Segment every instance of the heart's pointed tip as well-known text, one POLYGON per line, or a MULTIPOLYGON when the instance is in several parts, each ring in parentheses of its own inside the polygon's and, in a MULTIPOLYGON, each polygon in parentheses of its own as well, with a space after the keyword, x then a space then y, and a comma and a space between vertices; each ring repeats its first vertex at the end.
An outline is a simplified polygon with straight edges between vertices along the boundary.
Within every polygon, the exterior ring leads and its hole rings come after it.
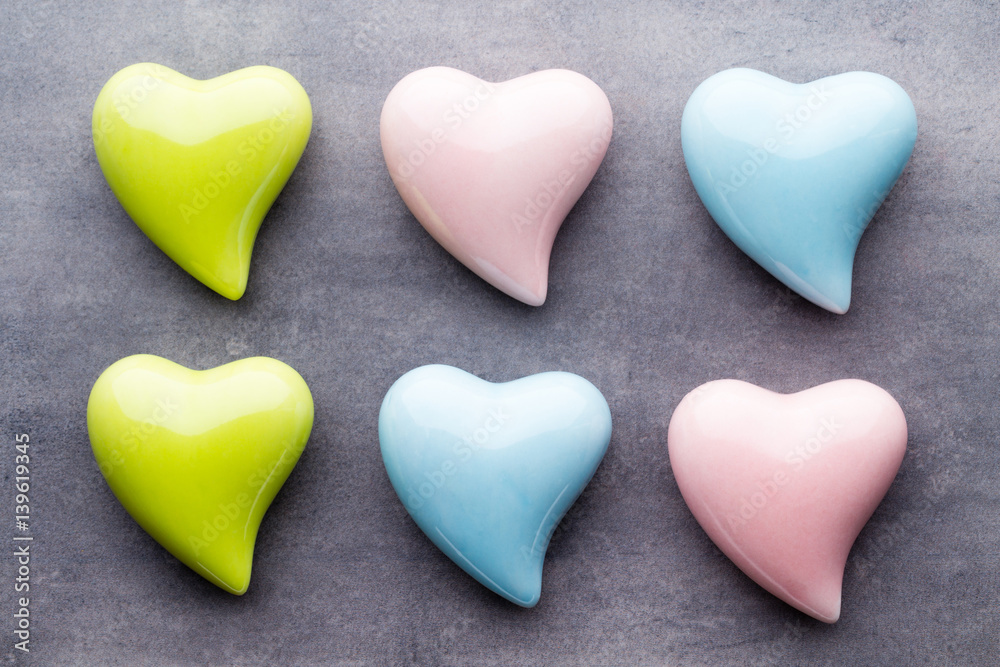
POLYGON ((237 301, 244 296, 248 282, 248 271, 244 271, 239 281, 227 281, 221 280, 208 285, 209 287, 222 296, 232 301, 237 301))
POLYGON ((252 563, 248 562, 236 572, 231 572, 226 579, 220 579, 222 588, 233 595, 240 596, 244 595, 248 591, 251 575, 252 563))
POLYGON ((525 288, 528 297, 524 302, 534 307, 539 307, 543 305, 547 298, 548 279, 546 270, 536 280, 534 288, 525 288))
POLYGON ((846 314, 851 303, 852 278, 849 272, 845 277, 838 281, 828 289, 817 294, 818 298, 810 299, 825 309, 835 314, 842 315, 846 314))
POLYGON ((851 304, 851 297, 852 283, 851 276, 849 273, 835 295, 831 299, 831 306, 830 310, 836 314, 841 315, 846 314, 851 304))
MULTIPOLYGON (((251 565, 248 564, 237 571, 222 572, 218 570, 214 570, 197 560, 192 562, 185 557, 183 560, 198 574, 219 588, 235 596, 243 596, 247 591, 250 583, 251 565)), ((188 553, 183 555, 187 557, 188 553)))
POLYGON ((249 580, 245 584, 237 588, 235 587, 230 590, 231 593, 237 596, 243 596, 247 592, 249 584, 249 580))
POLYGON ((226 550, 206 555, 200 559, 197 553, 171 551, 193 570, 207 580, 228 593, 238 596, 242 596, 247 592, 251 577, 253 561, 253 543, 239 547, 239 553, 226 550))
POLYGON ((545 303, 547 296, 547 273, 531 281, 531 284, 507 278, 488 281, 505 293, 521 302, 534 307, 539 307, 545 303))
POLYGON ((828 617, 817 617, 819 621, 829 624, 835 624, 839 619, 840 614, 838 609, 836 613, 828 617))
POLYGON ((516 603, 523 608, 530 609, 535 607, 539 601, 540 595, 537 594, 531 598, 527 601, 523 602, 517 600, 516 603))
POLYGON ((786 599, 790 604, 806 614, 824 623, 833 624, 839 620, 842 602, 842 585, 840 581, 832 582, 818 590, 812 590, 801 598, 786 599))
MULTIPOLYGON (((532 608, 537 605, 541 595, 543 562, 546 548, 532 554, 529 561, 524 563, 521 551, 507 553, 507 558, 501 563, 492 563, 482 562, 469 568, 460 563, 463 568, 482 584, 506 600, 523 608, 532 608), (482 568, 486 567, 486 573, 482 568)), ((502 544, 495 544, 495 550, 502 553, 508 551, 502 544)))
POLYGON ((218 292, 222 296, 231 301, 238 301, 244 294, 246 290, 242 290, 237 292, 226 291, 222 291, 218 292))
POLYGON ((834 600, 833 597, 824 604, 818 606, 810 615, 819 620, 828 624, 835 624, 839 619, 841 611, 841 595, 839 590, 834 600))
POLYGON ((540 599, 541 589, 541 575, 539 574, 519 595, 505 590, 502 594, 508 600, 521 607, 530 609, 536 606, 540 599))
POLYGON ((527 298, 522 298, 521 300, 528 305, 535 307, 539 307, 543 305, 546 299, 546 295, 544 291, 539 295, 533 295, 527 298))
POLYGON ((842 303, 835 303, 830 305, 827 309, 831 312, 835 314, 842 315, 846 314, 848 310, 850 305, 849 298, 846 302, 842 303))

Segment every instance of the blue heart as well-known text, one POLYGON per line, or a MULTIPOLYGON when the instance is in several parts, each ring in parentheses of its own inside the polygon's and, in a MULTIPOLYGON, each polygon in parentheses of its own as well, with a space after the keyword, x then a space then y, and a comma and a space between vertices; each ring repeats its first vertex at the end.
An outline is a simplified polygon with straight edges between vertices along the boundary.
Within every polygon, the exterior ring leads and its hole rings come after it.
POLYGON ((533 607, 540 597, 543 559, 553 530, 592 477, 607 449, 611 433, 611 415, 605 398, 589 381, 568 372, 547 372, 496 385, 451 366, 433 365, 416 368, 398 379, 384 396, 379 419, 379 436, 383 461, 394 489, 419 527, 446 555, 482 584, 520 606, 533 607))
POLYGON ((917 131, 915 109, 905 91, 889 78, 868 72, 850 72, 799 85, 750 69, 730 69, 711 76, 696 89, 686 105, 682 120, 682 145, 687 168, 700 198, 718 225, 746 253, 784 284, 819 306, 841 315, 849 308, 854 255, 861 235, 900 175, 913 150, 917 131))

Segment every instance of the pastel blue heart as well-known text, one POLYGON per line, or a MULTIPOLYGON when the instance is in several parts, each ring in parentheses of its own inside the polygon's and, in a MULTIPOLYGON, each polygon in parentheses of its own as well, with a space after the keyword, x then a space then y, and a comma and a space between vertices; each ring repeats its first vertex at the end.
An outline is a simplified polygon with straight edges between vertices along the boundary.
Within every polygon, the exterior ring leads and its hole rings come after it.
POLYGON ((587 380, 567 372, 547 372, 504 383, 492 384, 454 367, 433 364, 412 370, 395 382, 383 400, 379 420, 379 435, 383 460, 394 489, 419 527, 441 550, 470 575, 501 596, 523 607, 533 607, 540 597, 543 559, 553 530, 595 473, 611 439, 610 409, 601 393, 587 380))
POLYGON ((722 230, 746 253, 777 278, 811 302, 842 315, 850 305, 854 254, 863 231, 901 174, 913 150, 917 131, 915 108, 904 90, 889 78, 869 72, 851 72, 796 85, 752 69, 730 69, 711 76, 696 89, 686 105, 682 119, 682 147, 689 174, 703 203, 722 230))

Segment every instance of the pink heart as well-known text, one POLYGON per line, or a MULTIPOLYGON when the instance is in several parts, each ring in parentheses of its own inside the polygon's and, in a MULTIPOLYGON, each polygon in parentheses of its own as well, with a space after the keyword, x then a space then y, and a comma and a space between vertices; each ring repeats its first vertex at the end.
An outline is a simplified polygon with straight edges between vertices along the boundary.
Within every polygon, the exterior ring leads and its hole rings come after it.
POLYGON ((897 402, 883 389, 862 380, 844 379, 794 394, 781 395, 738 380, 720 380, 697 387, 680 402, 671 419, 668 432, 669 459, 683 498, 706 533, 735 564, 761 586, 794 607, 822 621, 833 624, 840 616, 843 572, 851 546, 892 483, 904 456, 907 436, 905 417, 897 402))
POLYGON ((549 261, 553 239, 567 214, 586 188, 605 155, 612 131, 612 113, 607 97, 595 83, 581 74, 565 70, 544 70, 495 85, 453 68, 435 67, 415 71, 402 79, 388 95, 381 114, 381 139, 384 156, 394 184, 414 216, 443 247, 483 279, 513 297, 531 305, 541 305, 546 299, 549 261))

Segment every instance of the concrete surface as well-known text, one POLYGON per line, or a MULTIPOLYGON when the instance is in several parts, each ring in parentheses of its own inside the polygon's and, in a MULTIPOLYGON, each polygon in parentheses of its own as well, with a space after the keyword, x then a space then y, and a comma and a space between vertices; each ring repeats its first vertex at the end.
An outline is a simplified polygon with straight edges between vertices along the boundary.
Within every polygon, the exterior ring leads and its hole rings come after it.
POLYGON ((7 0, 0 7, 0 279, 3 508, 13 515, 13 435, 26 431, 33 444, 31 654, 13 650, 13 557, 0 563, 2 655, 12 662, 41 665, 532 664, 996 664, 1000 631, 1000 449, 998 443, 1000 132, 1000 4, 993 2, 676 3, 494 2, 54 2, 7 0), (859 377, 882 385, 901 402, 910 424, 909 449, 898 478, 854 547, 846 572, 842 620, 830 627, 803 616, 750 582, 706 538, 680 498, 666 456, 666 426, 678 399, 703 381, 736 377, 779 391, 795 391, 836 378, 859 377), (684 170, 679 135, 681 110, 693 88, 712 73, 734 66, 754 67, 796 82, 856 69, 879 72, 898 81, 914 100, 921 129, 912 161, 859 245, 852 310, 836 317, 796 297, 741 253, 709 219, 684 170), (383 392, 406 370, 431 361, 452 364, 494 381, 557 368, 586 376, 606 394, 615 421, 611 448, 596 477, 558 531, 547 556, 542 601, 534 610, 517 609, 474 582, 424 539, 393 493, 378 455, 376 417, 383 392), (413 69, 448 64, 495 81, 554 66, 581 71, 605 88, 617 125, 606 160, 555 241, 548 303, 540 309, 523 306, 482 282, 444 252, 411 217, 390 182, 378 144, 381 102, 396 81, 413 69), (165 553, 120 507, 99 474, 86 436, 85 405, 92 382, 113 360, 143 351, 201 369, 253 354, 275 356, 302 372, 316 399, 316 426, 306 452, 262 525, 250 591, 240 599, 218 590, 165 553), (114 71, 138 61, 155 61, 201 79, 253 64, 272 64, 296 75, 311 96, 316 122, 305 156, 260 232, 247 295, 235 304, 206 289, 166 258, 128 219, 105 183, 92 151, 89 114, 97 92, 114 71))

